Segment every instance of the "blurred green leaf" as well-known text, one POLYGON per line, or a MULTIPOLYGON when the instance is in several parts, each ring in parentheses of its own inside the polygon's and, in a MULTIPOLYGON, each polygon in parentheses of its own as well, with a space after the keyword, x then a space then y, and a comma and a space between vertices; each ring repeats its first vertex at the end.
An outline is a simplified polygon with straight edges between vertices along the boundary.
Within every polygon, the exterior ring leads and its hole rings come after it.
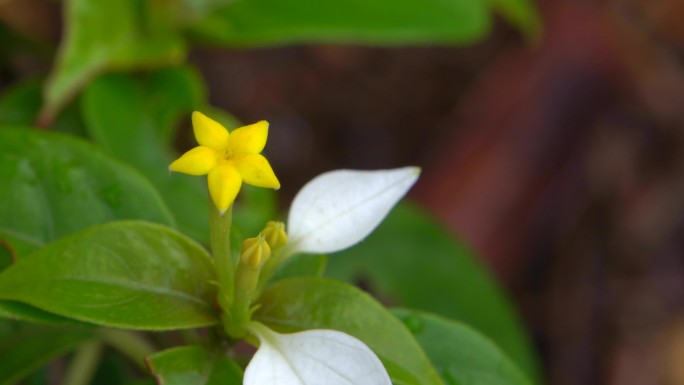
MULTIPOLYGON (((209 231, 208 209, 209 205, 205 179, 176 173, 169 175, 168 166, 179 155, 171 148, 171 141, 175 135, 175 130, 182 119, 187 120, 193 110, 200 109, 212 117, 225 124, 228 129, 236 128, 240 124, 229 115, 206 105, 206 97, 200 76, 192 69, 185 66, 160 70, 138 77, 121 74, 113 74, 102 76, 90 84, 82 96, 81 109, 90 135, 104 150, 139 169, 158 188, 177 219, 179 228, 185 233, 204 243, 208 243, 209 231)), ((240 244, 239 240, 256 235, 277 211, 274 191, 244 186, 233 211, 234 219, 233 234, 237 248, 240 244)))
POLYGON ((255 313, 255 318, 277 331, 287 332, 311 329, 332 329, 342 331, 359 339, 369 346, 381 360, 395 384, 410 385, 444 384, 416 341, 405 327, 380 304, 367 294, 356 288, 340 282, 318 277, 305 277, 285 280, 274 283, 264 291, 258 302, 260 306, 255 313))
POLYGON ((534 41, 540 38, 542 26, 541 17, 536 8, 533 0, 489 0, 493 9, 501 13, 503 17, 522 31, 529 40, 534 41))
POLYGON ((108 70, 160 66, 180 62, 185 56, 186 47, 174 24, 170 8, 175 4, 168 2, 132 0, 102 1, 78 0, 65 0, 65 35, 61 43, 55 65, 44 90, 45 102, 41 114, 42 121, 51 121, 60 109, 92 78, 98 74, 108 70))
POLYGON ((15 255, 18 259, 56 239, 93 225, 117 219, 142 219, 169 225, 174 223, 172 216, 156 190, 141 176, 133 170, 102 153, 93 146, 65 135, 17 128, 2 128, 0 132, 0 186, 0 235, 13 249, 15 255))
POLYGON ((402 309, 395 309, 391 312, 400 319, 414 335, 425 351, 432 362, 447 384, 494 385, 531 385, 531 383, 509 357, 504 354, 500 348, 480 333, 464 324, 428 313, 402 309))
POLYGON ((434 220, 418 209, 401 203, 394 209, 383 223, 365 240, 358 245, 329 257, 328 274, 333 277, 351 282, 360 282, 371 287, 382 298, 392 298, 399 305, 428 311, 459 320, 474 327, 492 339, 535 381, 538 377, 537 362, 528 338, 512 306, 500 288, 471 252, 456 242, 434 220))
POLYGON ((93 333, 85 330, 50 328, 31 328, 7 338, 0 340, 0 374, 0 385, 12 385, 54 358, 74 348, 80 343, 93 337, 93 333))
POLYGON ((138 82, 131 75, 113 74, 100 77, 90 84, 82 96, 81 107, 88 132, 94 141, 107 152, 137 168, 158 188, 176 218, 181 231, 204 243, 208 243, 209 229, 208 209, 209 203, 206 188, 201 178, 180 174, 169 174, 168 166, 176 157, 169 143, 181 115, 187 115, 201 103, 198 88, 201 83, 192 70, 185 68, 175 68, 156 73, 138 82))
POLYGON ((155 354, 147 358, 148 366, 160 385, 242 385, 242 371, 237 364, 221 352, 211 352, 200 346, 183 346, 166 350, 155 354))
MULTIPOLYGON (((38 116, 42 102, 41 89, 41 81, 37 79, 29 79, 20 82, 8 88, 0 97, 0 125, 24 126, 28 128, 37 124, 38 116)), ((78 136, 85 136, 85 128, 80 116, 80 110, 72 104, 70 104, 60 112, 54 121, 50 123, 50 128, 56 131, 72 134, 78 136)))
POLYGON ((213 305, 215 288, 208 282, 215 280, 212 262, 205 250, 188 238, 163 226, 145 222, 123 221, 109 223, 89 228, 69 237, 61 239, 24 258, 0 274, 0 299, 24 302, 42 310, 78 320, 105 326, 135 329, 158 330, 189 328, 211 325, 217 321, 213 305))
POLYGON ((309 42, 334 42, 380 44, 458 43, 471 42, 484 36, 490 30, 490 23, 486 0, 410 0, 400 1, 378 0, 374 1, 360 0, 303 0, 297 1, 275 0, 247 0, 232 2, 210 15, 192 28, 190 33, 201 39, 216 43, 230 45, 264 45, 309 42))
POLYGON ((0 97, 0 125, 13 125, 32 126, 38 114, 42 100, 40 85, 40 81, 36 79, 32 79, 20 83, 14 86, 7 88, 0 97))
POLYGON ((259 232, 263 230, 269 220, 273 220, 277 212, 277 204, 275 190, 256 187, 243 184, 238 199, 235 203, 233 209, 233 225, 231 229, 231 236, 233 241, 236 241, 235 246, 239 247, 241 241, 247 238, 256 236, 259 232))
POLYGON ((79 322, 71 319, 47 312, 21 302, 11 301, 0 301, 0 318, 6 318, 21 321, 36 323, 55 325, 84 325, 79 322))
POLYGON ((322 276, 327 265, 328 258, 327 255, 321 254, 299 254, 291 257, 283 263, 271 279, 273 282, 290 278, 312 276, 322 276))

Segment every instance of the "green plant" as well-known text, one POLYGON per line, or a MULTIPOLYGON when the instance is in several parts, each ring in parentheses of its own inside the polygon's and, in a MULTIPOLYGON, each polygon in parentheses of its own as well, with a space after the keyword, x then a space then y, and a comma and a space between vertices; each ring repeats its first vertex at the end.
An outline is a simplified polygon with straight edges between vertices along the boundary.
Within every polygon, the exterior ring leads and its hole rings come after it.
MULTIPOLYGON (((316 178, 293 202, 286 226, 271 221, 279 216, 273 191, 246 187, 234 203, 241 181, 274 189, 280 185, 264 158, 254 157, 246 170, 214 172, 213 152, 178 163, 171 144, 180 121, 194 110, 205 111, 210 118, 194 127, 237 127, 235 118, 208 105, 204 80, 185 60, 189 46, 208 43, 230 47, 315 42, 344 42, 387 45, 434 43, 465 44, 486 36, 493 7, 533 39, 539 31, 535 10, 523 0, 364 2, 255 0, 225 1, 64 0, 65 34, 47 79, 20 79, 0 96, 0 308, 0 366, 0 384, 25 383, 45 384, 49 376, 39 368, 64 355, 62 383, 67 385, 145 383, 148 370, 164 384, 240 384, 247 366, 250 383, 265 383, 275 361, 302 360, 302 353, 340 357, 365 356, 360 362, 327 360, 330 371, 363 369, 378 376, 357 378, 354 383, 438 384, 475 383, 527 384, 538 381, 536 362, 513 311, 498 288, 468 253, 418 209, 403 203, 380 223, 418 176, 414 168, 369 172, 338 171, 316 178), (379 292, 414 310, 388 309, 371 296, 350 284, 361 270, 379 292), (211 202, 202 183, 192 177, 165 172, 170 164, 173 170, 210 175, 211 202), (241 346, 241 339, 260 347, 253 359, 241 346), (350 195, 360 198, 346 207, 350 195), (358 214, 350 227, 348 214, 358 214)), ((3 44, 29 50, 14 32, 0 35, 3 44)), ((257 155, 267 140, 263 131, 257 144, 246 144, 257 155)), ((232 155, 216 162, 238 162, 232 155)))

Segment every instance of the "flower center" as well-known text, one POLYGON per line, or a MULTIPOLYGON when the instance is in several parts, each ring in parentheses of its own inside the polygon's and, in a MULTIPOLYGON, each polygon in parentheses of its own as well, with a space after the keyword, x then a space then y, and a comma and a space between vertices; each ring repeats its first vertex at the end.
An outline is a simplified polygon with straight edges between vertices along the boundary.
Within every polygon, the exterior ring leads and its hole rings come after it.
POLYGON ((227 149, 222 151, 221 154, 222 158, 225 160, 229 160, 233 158, 233 150, 230 148, 227 149))

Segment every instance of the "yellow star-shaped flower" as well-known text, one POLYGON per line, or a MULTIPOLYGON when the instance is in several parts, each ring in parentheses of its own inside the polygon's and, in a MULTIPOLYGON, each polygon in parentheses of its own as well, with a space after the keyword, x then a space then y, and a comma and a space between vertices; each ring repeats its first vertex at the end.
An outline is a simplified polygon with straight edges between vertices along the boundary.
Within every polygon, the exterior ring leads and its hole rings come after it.
POLYGON ((233 203, 240 189, 243 182, 254 186, 278 189, 280 184, 267 159, 260 154, 266 144, 268 133, 268 122, 262 121, 235 129, 230 134, 222 125, 199 112, 195 111, 192 116, 192 121, 194 133, 199 146, 188 151, 170 165, 168 170, 194 175, 203 175, 208 174, 208 186, 211 198, 222 215, 233 203))

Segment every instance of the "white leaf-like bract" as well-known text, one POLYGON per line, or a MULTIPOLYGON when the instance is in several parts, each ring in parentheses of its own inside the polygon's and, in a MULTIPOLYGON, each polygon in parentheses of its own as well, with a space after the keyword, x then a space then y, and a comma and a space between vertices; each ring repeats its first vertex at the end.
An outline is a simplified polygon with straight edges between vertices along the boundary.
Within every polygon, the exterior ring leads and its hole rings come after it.
POLYGON ((287 227, 290 245, 295 251, 314 253, 331 253, 345 249, 361 241, 373 231, 387 215, 392 208, 406 193, 416 181, 420 173, 420 169, 416 167, 405 167, 400 169, 367 171, 345 170, 336 170, 319 175, 303 187, 295 197, 290 208, 287 227))
POLYGON ((256 322, 251 325, 250 330, 260 339, 260 346, 245 370, 243 385, 391 385, 391 381, 379 358, 363 343, 350 335, 335 330, 311 330, 290 334, 279 334, 256 322))

